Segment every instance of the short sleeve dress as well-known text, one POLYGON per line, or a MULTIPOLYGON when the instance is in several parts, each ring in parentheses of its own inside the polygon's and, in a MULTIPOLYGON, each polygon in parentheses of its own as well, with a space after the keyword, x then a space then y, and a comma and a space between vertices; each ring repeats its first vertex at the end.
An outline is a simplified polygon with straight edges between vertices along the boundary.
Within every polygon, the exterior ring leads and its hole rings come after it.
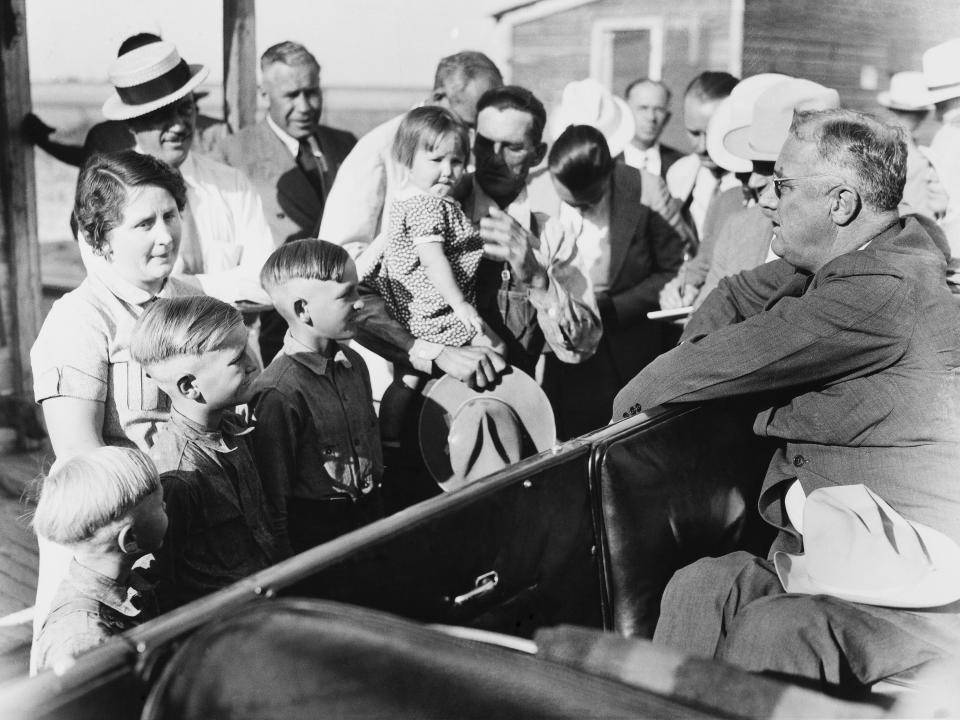
POLYGON ((414 243, 425 238, 442 237, 444 251, 457 283, 467 302, 474 304, 476 297, 476 276, 484 247, 478 232, 457 202, 450 198, 420 193, 393 203, 387 244, 379 267, 366 280, 383 298, 392 316, 410 330, 416 338, 451 346, 461 346, 470 342, 476 332, 458 320, 450 306, 431 282, 420 262, 414 243))

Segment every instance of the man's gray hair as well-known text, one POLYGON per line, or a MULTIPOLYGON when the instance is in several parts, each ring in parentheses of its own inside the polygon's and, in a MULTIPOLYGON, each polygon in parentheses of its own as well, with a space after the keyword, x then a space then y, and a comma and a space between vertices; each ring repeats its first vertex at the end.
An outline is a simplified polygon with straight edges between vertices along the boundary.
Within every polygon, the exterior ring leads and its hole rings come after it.
POLYGON ((276 44, 267 49, 261 57, 260 65, 262 72, 276 63, 281 63, 292 67, 307 66, 320 70, 320 65, 314 56, 301 44, 291 41, 285 41, 276 44))
POLYGON ((879 211, 891 211, 896 209, 901 200, 906 179, 906 165, 907 149, 904 131, 898 126, 884 123, 872 116, 846 109, 834 109, 819 111, 796 111, 789 132, 799 141, 815 143, 820 158, 824 162, 846 171, 844 175, 857 185, 864 203, 879 211))

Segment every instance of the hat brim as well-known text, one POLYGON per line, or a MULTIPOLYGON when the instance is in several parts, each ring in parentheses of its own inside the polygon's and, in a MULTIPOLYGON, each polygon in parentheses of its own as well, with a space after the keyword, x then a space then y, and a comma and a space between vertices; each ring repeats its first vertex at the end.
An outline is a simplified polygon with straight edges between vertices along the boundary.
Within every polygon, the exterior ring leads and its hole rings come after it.
POLYGON ((751 162, 758 161, 776 161, 779 154, 779 146, 776 152, 767 152, 759 151, 750 144, 750 126, 732 129, 724 136, 722 144, 727 151, 739 159, 751 162))
POLYGON ((921 104, 904 103, 892 99, 889 91, 883 91, 877 95, 877 102, 882 106, 891 110, 912 111, 918 111, 929 110, 933 107, 931 103, 921 104))
POLYGON ((917 578, 911 578, 896 588, 875 588, 871 589, 830 586, 818 581, 810 571, 810 559, 804 555, 792 555, 781 551, 774 553, 774 566, 786 592, 810 595, 825 594, 849 601, 877 606, 901 608, 932 608, 950 604, 960 599, 960 549, 954 541, 931 528, 914 524, 931 558, 931 566, 917 578))
POLYGON ((960 83, 958 83, 944 88, 932 89, 928 89, 927 94, 930 103, 937 103, 956 98, 960 98, 960 83))
POLYGON ((622 153, 635 134, 635 122, 632 111, 627 103, 622 99, 616 96, 613 96, 614 103, 618 106, 620 113, 620 124, 606 137, 610 151, 612 157, 616 157, 622 153))
POLYGON ((728 126, 733 118, 734 110, 729 97, 722 101, 711 118, 708 128, 706 145, 709 156, 720 167, 730 172, 737 173, 745 173, 752 171, 752 163, 729 152, 724 145, 723 141, 726 134, 729 130, 728 126))
POLYGON ((188 65, 191 77, 182 87, 167 95, 147 103, 134 105, 125 103, 115 91, 104 103, 102 109, 105 119, 122 121, 140 117, 172 103, 184 97, 190 93, 206 79, 210 71, 205 65, 188 65))
POLYGON ((453 482, 454 475, 450 462, 447 443, 452 418, 464 402, 479 397, 497 398, 504 401, 514 410, 538 453, 551 448, 556 442, 556 429, 552 408, 545 394, 533 378, 516 368, 502 375, 495 387, 483 390, 476 390, 450 376, 445 376, 428 384, 423 407, 419 419, 419 443, 426 466, 434 480, 445 490, 451 490, 463 484, 453 482))

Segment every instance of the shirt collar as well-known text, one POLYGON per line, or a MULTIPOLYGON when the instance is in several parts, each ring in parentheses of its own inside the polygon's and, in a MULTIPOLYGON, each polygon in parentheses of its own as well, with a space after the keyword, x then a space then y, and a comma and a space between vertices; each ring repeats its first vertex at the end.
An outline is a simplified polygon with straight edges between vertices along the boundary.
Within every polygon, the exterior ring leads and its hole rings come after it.
POLYGON ((309 370, 318 375, 326 375, 329 367, 332 371, 333 364, 338 363, 348 369, 353 367, 338 343, 334 342, 335 352, 331 360, 298 340, 288 331, 284 339, 284 343, 280 351, 309 370))
POLYGON ((143 595, 150 590, 150 585, 135 572, 131 572, 129 588, 112 579, 82 565, 75 558, 71 563, 68 573, 70 581, 80 594, 93 599, 128 617, 137 617, 143 610, 143 595))
MULTIPOLYGON (((472 207, 471 220, 475 225, 479 224, 480 220, 489 215, 489 208, 494 207, 500 209, 498 204, 491 198, 487 194, 481 187, 474 176, 472 180, 473 185, 472 192, 472 207)), ((523 228, 529 228, 531 224, 531 217, 532 213, 526 186, 524 187, 516 198, 503 210, 517 221, 523 228)))
POLYGON ((219 426, 215 429, 211 430, 191 420, 172 406, 169 421, 183 437, 201 446, 220 453, 230 453, 236 449, 236 443, 228 441, 252 432, 253 428, 247 425, 240 416, 232 412, 224 412, 219 426))
POLYGON ((171 285, 167 277, 159 293, 153 294, 131 283, 118 275, 113 269, 110 262, 103 257, 94 253, 92 248, 85 241, 79 240, 81 259, 91 281, 99 284, 112 294, 121 300, 131 305, 142 306, 157 297, 165 297, 169 294, 171 285))
MULTIPOLYGON (((287 133, 276 124, 268 113, 266 116, 266 122, 268 126, 287 148, 293 157, 297 156, 299 152, 299 145, 300 141, 287 133)), ((311 133, 306 139, 310 145, 311 151, 315 156, 319 156, 321 153, 315 137, 311 133)))

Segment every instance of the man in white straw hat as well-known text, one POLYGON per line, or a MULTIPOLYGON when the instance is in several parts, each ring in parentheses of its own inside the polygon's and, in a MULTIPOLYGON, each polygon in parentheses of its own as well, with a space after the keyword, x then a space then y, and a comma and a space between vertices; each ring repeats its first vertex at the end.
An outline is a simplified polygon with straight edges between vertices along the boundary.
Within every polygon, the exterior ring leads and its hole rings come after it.
POLYGON ((929 150, 918 145, 915 136, 916 131, 927 117, 932 106, 923 73, 914 71, 897 72, 891 77, 889 89, 878 94, 877 101, 885 109, 892 119, 903 127, 907 134, 907 177, 899 214, 919 213, 938 219, 946 209, 946 199, 939 184, 936 172, 926 154, 929 150))
MULTIPOLYGON (((724 136, 731 130, 750 124, 756 97, 764 90, 788 76, 772 73, 765 73, 747 78, 738 83, 728 97, 723 99, 709 120, 706 139, 707 151, 713 162, 740 180, 740 186, 726 189, 715 202, 715 209, 722 207, 725 220, 716 232, 711 232, 702 238, 696 256, 684 263, 683 273, 672 279, 660 294, 660 307, 665 310, 689 305, 698 306, 705 296, 701 289, 714 266, 715 249, 723 237, 725 245, 730 245, 732 240, 736 241, 734 252, 737 261, 750 263, 737 268, 733 272, 755 266, 766 259, 772 230, 758 208, 750 213, 741 212, 749 207, 756 206, 756 198, 763 187, 754 187, 756 180, 752 175, 753 166, 751 161, 732 155, 723 145, 724 136), (756 243, 752 242, 759 230, 764 236, 760 259, 755 258, 756 243), (682 292, 677 292, 683 282, 682 292)), ((766 175, 772 174, 772 164, 766 175)))
MULTIPOLYGON (((229 302, 241 301, 270 302, 259 284, 259 270, 275 246, 259 197, 243 173, 192 151, 196 130, 196 106, 193 94, 207 76, 209 69, 200 65, 189 65, 181 59, 173 43, 162 41, 140 47, 117 58, 110 69, 109 76, 115 90, 102 106, 106 119, 126 121, 135 136, 138 150, 164 161, 180 171, 187 186, 187 205, 184 211, 180 255, 174 272, 196 276, 204 292, 229 302)), ((97 261, 85 256, 85 262, 97 261)))
POLYGON ((940 223, 950 244, 952 257, 948 279, 955 292, 960 292, 960 38, 955 38, 940 44, 924 52, 922 59, 923 74, 928 91, 928 101, 934 104, 936 116, 943 124, 931 142, 929 156, 947 198, 947 206, 940 223))
MULTIPOLYGON (((756 407, 755 432, 778 442, 759 495, 760 516, 779 530, 768 560, 743 552, 701 560, 676 573, 666 589, 654 639, 693 655, 716 657, 751 670, 802 678, 843 690, 855 690, 960 648, 960 486, 955 479, 960 462, 960 311, 946 285, 943 237, 935 223, 925 216, 897 214, 907 166, 902 129, 845 109, 762 113, 759 99, 748 132, 727 134, 726 149, 747 148, 754 159, 776 159, 773 176, 759 200, 773 228, 772 250, 780 259, 723 280, 687 324, 682 344, 647 366, 616 398, 615 417, 660 405, 733 399, 756 407), (776 130, 789 123, 788 136, 777 154, 776 130)), ((790 109, 796 102, 777 85, 764 107, 790 109)), ((809 99, 828 100, 833 90, 809 86, 809 99)))
POLYGON ((776 152, 770 149, 781 147, 788 137, 789 124, 795 110, 825 110, 839 107, 839 96, 836 91, 807 80, 774 74, 753 76, 741 82, 726 101, 743 102, 750 105, 735 113, 726 127, 715 127, 714 122, 723 111, 723 105, 713 117, 708 132, 708 144, 718 163, 734 172, 747 171, 746 185, 751 197, 746 208, 728 218, 714 238, 714 249, 709 253, 699 252, 694 264, 705 254, 709 269, 693 304, 696 310, 723 278, 753 268, 777 258, 771 247, 773 227, 757 201, 772 180, 776 152))

